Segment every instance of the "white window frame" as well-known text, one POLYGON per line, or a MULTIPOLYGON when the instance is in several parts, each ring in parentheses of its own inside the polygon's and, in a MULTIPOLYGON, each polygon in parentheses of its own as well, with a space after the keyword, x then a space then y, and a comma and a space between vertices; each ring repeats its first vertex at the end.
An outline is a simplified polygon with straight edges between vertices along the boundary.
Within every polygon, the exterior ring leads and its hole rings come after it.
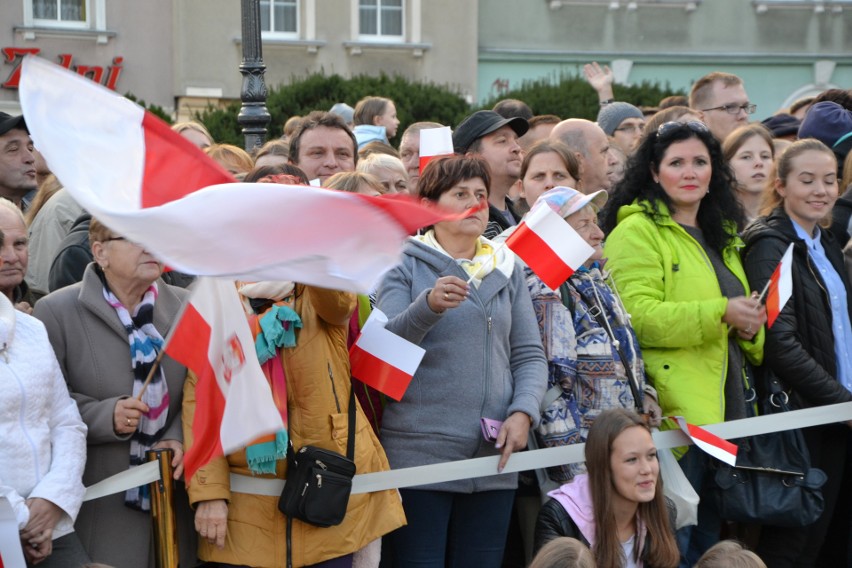
POLYGON ((86 16, 85 22, 73 21, 69 21, 35 18, 34 11, 33 0, 24 0, 24 27, 47 28, 78 30, 102 30, 106 29, 106 25, 105 16, 106 12, 105 5, 105 0, 84 0, 86 16))
POLYGON ((407 40, 407 20, 410 8, 410 0, 401 0, 401 33, 398 35, 382 34, 380 29, 381 23, 382 0, 377 0, 376 13, 378 34, 365 34, 361 33, 360 24, 360 0, 353 0, 353 27, 356 32, 352 35, 362 42, 387 43, 405 43, 407 40))
MULTIPOLYGON (((309 10, 311 6, 305 7, 303 0, 295 0, 296 14, 296 31, 290 31, 261 30, 261 35, 263 39, 300 39, 302 32, 302 21, 303 13, 309 10)), ((275 0, 269 0, 269 15, 270 27, 274 27, 274 13, 273 4, 275 0)), ((308 5, 313 5, 315 0, 308 0, 308 5)))

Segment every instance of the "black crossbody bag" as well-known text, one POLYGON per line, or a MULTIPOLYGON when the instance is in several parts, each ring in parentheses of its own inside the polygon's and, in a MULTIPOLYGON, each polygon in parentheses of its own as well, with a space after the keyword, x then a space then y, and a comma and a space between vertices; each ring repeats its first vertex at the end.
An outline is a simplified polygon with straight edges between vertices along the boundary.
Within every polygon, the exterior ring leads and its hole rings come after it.
POLYGON ((288 466, 286 482, 279 501, 278 508, 286 517, 287 563, 288 567, 292 566, 291 553, 292 519, 298 519, 309 524, 323 528, 338 525, 344 520, 352 487, 352 479, 356 472, 354 457, 356 408, 354 390, 350 394, 348 421, 347 456, 315 446, 304 446, 298 452, 294 451, 292 441, 288 443, 288 466))

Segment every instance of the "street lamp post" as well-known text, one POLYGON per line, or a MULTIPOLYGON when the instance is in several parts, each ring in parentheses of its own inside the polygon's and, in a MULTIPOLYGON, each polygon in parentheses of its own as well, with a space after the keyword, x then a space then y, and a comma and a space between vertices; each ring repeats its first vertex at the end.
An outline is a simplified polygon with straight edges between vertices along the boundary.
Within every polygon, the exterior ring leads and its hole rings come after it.
POLYGON ((266 106, 267 90, 264 79, 266 66, 263 62, 260 23, 260 0, 241 0, 242 38, 242 59, 239 69, 243 76, 241 91, 242 106, 237 119, 245 139, 245 149, 249 152, 263 145, 267 132, 267 126, 271 118, 266 106))

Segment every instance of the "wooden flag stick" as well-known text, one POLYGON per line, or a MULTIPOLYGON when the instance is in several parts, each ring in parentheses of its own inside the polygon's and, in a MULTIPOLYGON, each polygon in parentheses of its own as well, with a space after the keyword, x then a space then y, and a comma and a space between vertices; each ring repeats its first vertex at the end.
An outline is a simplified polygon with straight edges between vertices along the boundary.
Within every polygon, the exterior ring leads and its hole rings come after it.
POLYGON ((152 379, 160 364, 164 355, 165 355, 165 350, 161 349, 150 370, 143 385, 141 390, 136 399, 140 401, 152 379))
POLYGON ((757 299, 759 303, 763 303, 764 302, 766 293, 767 293, 771 283, 772 279, 770 278, 767 282, 757 299))

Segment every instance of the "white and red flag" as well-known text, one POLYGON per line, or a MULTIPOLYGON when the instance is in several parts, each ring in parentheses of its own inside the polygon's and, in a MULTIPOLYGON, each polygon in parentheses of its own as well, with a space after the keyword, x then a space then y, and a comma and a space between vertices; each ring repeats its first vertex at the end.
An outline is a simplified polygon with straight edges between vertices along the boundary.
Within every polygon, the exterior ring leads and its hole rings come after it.
POLYGON ((580 267, 594 253, 594 249, 564 220, 546 203, 538 201, 517 228, 506 240, 506 245, 525 262, 548 287, 555 290, 580 267))
POLYGON ((444 127, 424 129, 420 131, 419 169, 421 174, 428 163, 434 159, 441 157, 449 156, 454 154, 454 149, 452 139, 452 135, 450 127, 444 127))
POLYGON ((174 269, 185 273, 254 281, 289 280, 335 289, 369 292, 386 270, 398 263, 404 238, 419 228, 441 220, 464 217, 424 207, 412 199, 388 199, 302 186, 238 183, 217 164, 150 113, 92 81, 36 56, 24 59, 19 92, 26 122, 35 144, 55 174, 80 205, 113 230, 144 247, 174 269))
POLYGON ((365 323, 360 335, 350 350, 351 374, 366 384, 398 401, 402 398, 425 353, 424 349, 385 329, 388 320, 386 314, 375 308, 365 323))
POLYGON ((281 415, 274 403, 270 386, 259 364, 247 319, 233 281, 203 277, 193 283, 191 296, 183 314, 166 341, 165 351, 174 359, 193 371, 197 377, 195 414, 192 427, 193 443, 184 458, 187 479, 191 479, 197 469, 215 457, 229 454, 250 444, 260 438, 285 428, 281 415))
POLYGON ((676 416, 675 418, 680 428, 694 443, 700 449, 719 460, 731 466, 736 466, 736 459, 738 451, 738 446, 719 437, 698 426, 688 423, 682 416, 676 416))
POLYGON ((792 294, 792 265, 793 243, 791 243, 785 252, 767 284, 766 299, 767 321, 767 329, 771 327, 792 294))

